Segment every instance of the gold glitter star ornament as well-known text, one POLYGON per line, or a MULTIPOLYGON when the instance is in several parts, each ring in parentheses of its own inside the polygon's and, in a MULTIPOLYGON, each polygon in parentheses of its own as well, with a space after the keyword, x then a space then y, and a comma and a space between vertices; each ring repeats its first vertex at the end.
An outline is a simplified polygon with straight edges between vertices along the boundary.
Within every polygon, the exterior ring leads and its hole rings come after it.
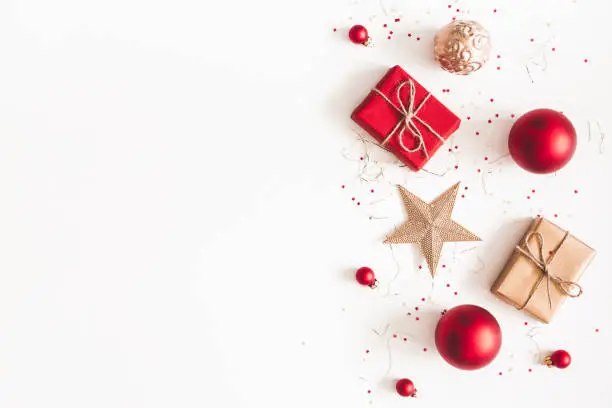
POLYGON ((427 203, 398 184, 399 191, 407 213, 408 219, 393 231, 384 242, 391 244, 409 243, 419 245, 429 267, 432 278, 435 274, 444 242, 482 241, 479 237, 451 219, 451 217, 460 183, 456 184, 444 192, 431 202, 427 203))

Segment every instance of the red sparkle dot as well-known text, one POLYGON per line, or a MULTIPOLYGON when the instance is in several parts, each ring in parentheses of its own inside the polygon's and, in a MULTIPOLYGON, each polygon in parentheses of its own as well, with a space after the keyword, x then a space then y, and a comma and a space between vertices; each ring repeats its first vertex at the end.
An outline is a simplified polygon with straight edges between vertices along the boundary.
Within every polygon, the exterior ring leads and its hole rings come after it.
POLYGON ((499 118, 499 114, 495 114, 495 117, 498 118, 499 118))
POLYGON ((527 320, 526 322, 525 320, 524 325, 527 326, 528 324, 527 320))
POLYGON ((481 171, 481 169, 477 169, 477 172, 480 173, 481 171))
POLYGON ((595 332, 599 332, 599 329, 595 329, 595 332))
POLYGON ((554 217, 557 218, 558 216, 558 214, 554 214, 554 217))
POLYGON ((496 13, 497 11, 497 9, 494 9, 493 12, 496 13))
POLYGON ((457 144, 456 146, 454 146, 455 149, 459 149, 458 148, 457 144))
POLYGON ((345 185, 342 185, 341 188, 344 189, 345 187, 345 185))
POLYGON ((400 18, 396 18, 395 17, 394 22, 400 22, 400 18))
POLYGON ((421 301, 425 302, 423 301, 427 300, 425 298, 421 298, 421 301))
POLYGON ((451 7, 452 9, 452 5, 448 5, 449 10, 451 7))
POLYGON ((489 124, 492 123, 492 120, 489 119, 488 122, 489 124))
POLYGON ((480 134, 479 131, 476 131, 475 134, 478 135, 480 134))
POLYGON ((502 376, 502 372, 499 372, 499 376, 502 376))
POLYGON ((535 193, 535 189, 530 190, 533 192, 531 193, 535 193))
POLYGON ((527 199, 530 199, 532 197, 528 196, 527 195, 527 199))
POLYGON ((488 157, 486 155, 484 158, 485 161, 488 161, 488 157))
POLYGON ((584 62, 587 63, 588 63, 588 59, 584 59, 584 62))
POLYGON ((513 114, 511 114, 510 117, 513 118, 516 116, 513 114))
POLYGON ((422 269, 422 265, 418 265, 418 268, 421 269, 422 269))
POLYGON ((412 34, 410 33, 408 33, 408 37, 412 37, 412 34))
POLYGON ((355 201, 355 197, 350 198, 353 200, 351 201, 355 201))
POLYGON ((386 22, 384 25, 383 23, 383 27, 386 28, 387 26, 386 22))
POLYGON ((357 205, 360 206, 360 202, 357 202, 357 205))
POLYGON ((457 169, 458 169, 458 165, 455 165, 454 168, 457 169))
POLYGON ((460 9, 456 9, 456 12, 460 12, 460 9))
POLYGON ((389 34, 393 34, 393 31, 389 31, 389 34))
POLYGON ((465 198, 465 194, 464 196, 462 193, 461 198, 465 198))
POLYGON ((494 98, 490 98, 490 102, 494 102, 494 98))
POLYGON ((360 157, 360 160, 364 160, 364 158, 362 157, 360 157))
POLYGON ((447 282, 446 287, 450 287, 450 284, 448 283, 447 282))
POLYGON ((396 333, 395 335, 394 333, 393 338, 397 338, 398 337, 396 333))
POLYGON ((554 46, 552 49, 553 52, 557 50, 556 49, 554 46))
POLYGON ((411 316, 411 312, 408 312, 407 315, 410 316, 411 316))
POLYGON ((455 290, 454 295, 458 295, 458 292, 456 291, 455 290))
POLYGON ((452 149, 450 148, 447 150, 450 152, 452 152, 452 149))
POLYGON ((574 190, 574 193, 577 194, 578 192, 578 190, 574 190))
POLYGON ((551 249, 549 252, 549 255, 552 255, 553 253, 553 252, 551 249))
POLYGON ((333 28, 333 32, 336 32, 338 30, 335 28, 333 28))
POLYGON ((387 38, 388 40, 391 39, 391 36, 388 36, 387 38))
POLYGON ((532 369, 530 368, 529 367, 528 372, 532 372, 532 369))
POLYGON ((417 317, 414 319, 418 321, 421 319, 418 317, 417 317))
POLYGON ((370 351, 368 350, 367 350, 365 351, 367 355, 370 351))
POLYGON ((446 265, 444 264, 443 263, 442 268, 446 268, 446 265))
POLYGON ((417 37, 416 40, 419 41, 420 41, 420 37, 417 37))
POLYGON ((427 352, 427 348, 423 348, 423 351, 426 352, 427 352))
POLYGON ((497 58, 500 59, 501 59, 501 55, 497 55, 497 58))
POLYGON ((500 66, 497 66, 497 69, 498 71, 502 69, 501 68, 500 66))
POLYGON ((370 394, 371 394, 371 390, 367 390, 367 393, 370 394))
POLYGON ((453 16, 452 21, 455 21, 456 19, 456 17, 454 17, 453 16))
POLYGON ((531 38, 530 41, 533 42, 534 42, 534 38, 531 38))
POLYGON ((417 307, 416 305, 415 310, 418 311, 419 309, 418 305, 417 307))
POLYGON ((407 340, 406 336, 405 338, 404 336, 403 341, 406 342, 407 340))
POLYGON ((537 217, 540 218, 542 216, 539 214, 537 214, 537 217))
POLYGON ((468 120, 471 120, 471 117, 469 116, 468 115, 466 119, 468 120))

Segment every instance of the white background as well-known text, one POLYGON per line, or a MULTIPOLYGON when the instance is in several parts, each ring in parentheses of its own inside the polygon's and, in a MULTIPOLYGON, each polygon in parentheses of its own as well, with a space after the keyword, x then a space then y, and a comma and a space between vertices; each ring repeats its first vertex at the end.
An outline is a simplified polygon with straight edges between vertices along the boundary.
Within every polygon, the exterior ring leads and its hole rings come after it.
POLYGON ((608 1, 508 0, 443 2, 439 1, 369 1, 21 0, 4 0, 0 5, 0 403, 4 407, 286 407, 514 406, 609 407, 612 401, 608 377, 612 303, 609 247, 612 161, 604 134, 612 132, 609 109, 612 64, 608 1), (600 251, 582 281, 586 295, 567 302, 551 325, 543 326, 496 300, 487 290, 527 224, 534 215, 544 214, 600 251), (359 132, 348 116, 390 65, 400 64, 463 119, 462 128, 426 168, 437 175, 400 168, 393 157, 358 139, 359 132), (453 217, 483 238, 483 243, 447 244, 433 288, 420 254, 409 246, 385 247, 383 237, 404 218, 394 185, 400 183, 429 200, 458 180, 464 187, 453 217), (573 162, 554 176, 535 176, 518 169, 505 154, 511 118, 539 106, 563 110, 576 125, 580 144, 573 162), (478 372, 460 372, 445 364, 434 349, 433 329, 442 309, 463 303, 482 304, 498 317, 505 337, 501 354, 492 365, 478 372), (431 60, 432 33, 455 17, 477 19, 490 29, 496 51, 485 69, 467 78, 442 72, 431 60), (538 365, 547 351, 565 347, 573 356, 573 365, 563 372, 538 365), (375 45, 371 49, 352 44, 347 39, 348 28, 357 22, 368 26, 375 45), (374 267, 381 286, 374 291, 356 285, 353 273, 362 264, 374 267), (402 399, 393 392, 395 379, 411 377, 420 392, 417 400, 402 399))

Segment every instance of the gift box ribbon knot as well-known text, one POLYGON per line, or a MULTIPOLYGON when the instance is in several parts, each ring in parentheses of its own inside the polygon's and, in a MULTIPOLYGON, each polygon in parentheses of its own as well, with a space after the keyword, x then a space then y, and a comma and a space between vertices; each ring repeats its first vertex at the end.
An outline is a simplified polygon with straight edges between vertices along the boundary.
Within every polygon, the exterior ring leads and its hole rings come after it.
POLYGON ((397 110, 401 116, 398 122, 381 143, 384 147, 397 131, 398 137, 398 141, 402 149, 410 153, 422 150, 426 157, 429 158, 429 156, 424 142, 422 133, 416 125, 415 120, 417 121, 443 143, 446 140, 436 132, 428 123, 421 119, 418 115, 419 110, 425 105, 431 95, 429 92, 415 109, 415 100, 416 88, 413 80, 407 80, 398 85, 396 91, 398 105, 394 104, 385 94, 375 87, 373 91, 382 96, 384 100, 397 110), (416 148, 411 149, 404 145, 402 134, 407 131, 411 132, 417 142, 416 148), (405 86, 409 86, 409 92, 406 102, 402 101, 400 94, 401 90, 405 86))
POLYGON ((570 297, 575 298, 581 296, 583 292, 582 288, 578 283, 566 280, 557 276, 551 272, 549 266, 550 264, 569 235, 567 231, 555 249, 550 254, 547 260, 543 255, 544 240, 543 235, 538 232, 533 232, 526 235, 523 243, 524 248, 517 244, 516 249, 536 265, 540 273, 538 280, 534 283, 526 300, 519 310, 524 309, 532 298, 542 281, 546 279, 546 286, 549 308, 552 308, 550 289, 551 282, 557 286, 563 293, 570 297), (535 238, 538 248, 534 251, 529 242, 530 238, 535 238))

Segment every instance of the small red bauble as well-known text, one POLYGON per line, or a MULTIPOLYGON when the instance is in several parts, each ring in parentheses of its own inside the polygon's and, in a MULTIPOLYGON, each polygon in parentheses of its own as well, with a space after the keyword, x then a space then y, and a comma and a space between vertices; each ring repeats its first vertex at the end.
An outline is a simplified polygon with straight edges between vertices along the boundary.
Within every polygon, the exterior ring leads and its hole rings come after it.
POLYGON ((401 379, 397 381, 396 386, 396 390, 398 394, 404 397, 415 397, 417 391, 415 387, 413 382, 409 379, 401 379))
POLYGON ((501 348, 502 336, 500 327, 494 316, 484 308, 473 305, 461 305, 447 311, 438 322, 435 333, 435 340, 436 346, 441 355, 448 363, 457 368, 465 370, 474 370, 484 367, 493 361, 501 348))
POLYGON ((508 142, 510 154, 516 163, 524 169, 533 173, 551 173, 563 168, 572 158, 576 149, 577 141, 576 132, 572 124, 566 116, 557 111, 549 109, 536 109, 525 114, 516 121, 510 131, 508 142))
POLYGON ((548 367, 554 366, 558 368, 563 369, 567 368, 571 363, 571 355, 567 351, 563 350, 558 350, 553 352, 550 356, 546 357, 545 362, 548 367))
POLYGON ((366 286, 370 286, 371 288, 375 288, 377 284, 377 280, 376 280, 374 272, 371 268, 367 267, 362 267, 356 270, 356 280, 362 285, 366 286))
POLYGON ((369 38, 367 29, 361 25, 355 25, 349 29, 349 38, 353 43, 367 45, 369 38))

